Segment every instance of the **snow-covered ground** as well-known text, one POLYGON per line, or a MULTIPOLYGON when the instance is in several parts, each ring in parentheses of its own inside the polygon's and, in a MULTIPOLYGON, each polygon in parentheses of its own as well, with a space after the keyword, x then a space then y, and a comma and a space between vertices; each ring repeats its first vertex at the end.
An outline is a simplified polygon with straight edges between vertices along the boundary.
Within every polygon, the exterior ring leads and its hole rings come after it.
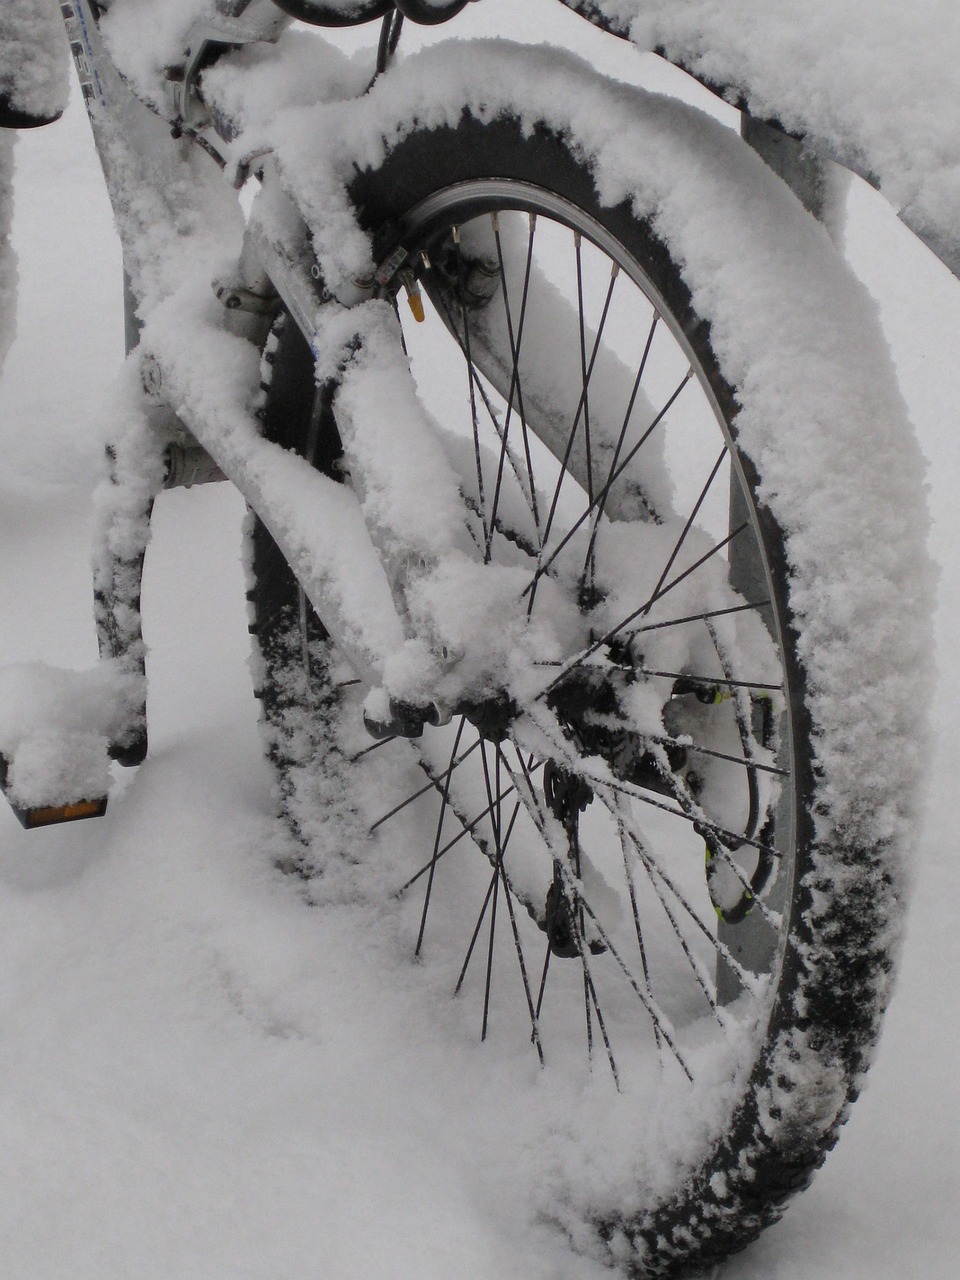
MULTIPOLYGON (((239 554, 240 499, 225 485, 164 495, 158 504, 144 600, 150 667, 150 759, 116 785, 105 820, 27 835, 0 809, 0 1272, 12 1280, 192 1278, 384 1280, 515 1277, 533 1280, 588 1280, 601 1273, 548 1228, 529 1225, 530 1188, 500 1142, 508 1109, 480 1049, 430 1027, 446 1015, 430 1008, 415 974, 394 964, 388 930, 358 933, 352 913, 310 910, 272 866, 280 838, 256 730, 239 554)), ((958 442, 960 286, 900 225, 876 195, 858 185, 851 197, 848 256, 875 293, 930 469, 934 556, 942 567, 937 621, 939 666, 925 838, 921 841, 904 969, 869 1085, 826 1168, 781 1224, 723 1272, 731 1280, 953 1280, 960 1246, 960 1104, 956 1101, 959 873, 949 806, 960 742, 954 661, 960 618, 960 446, 958 442)), ((120 262, 83 116, 75 107, 59 126, 18 140, 16 237, 21 273, 19 332, 0 383, 0 662, 36 660, 83 668, 95 659, 87 558, 90 500, 103 442, 96 407, 121 352, 120 262)), ((624 75, 672 85, 673 76, 559 11, 559 33, 624 75)), ((537 39, 556 5, 531 1, 520 31, 497 0, 467 10, 458 31, 497 29, 537 39)))

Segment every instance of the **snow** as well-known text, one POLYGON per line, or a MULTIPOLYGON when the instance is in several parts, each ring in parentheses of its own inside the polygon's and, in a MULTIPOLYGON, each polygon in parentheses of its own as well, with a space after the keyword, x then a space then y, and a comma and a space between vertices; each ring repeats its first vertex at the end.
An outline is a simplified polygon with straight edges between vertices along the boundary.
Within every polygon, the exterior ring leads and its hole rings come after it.
POLYGON ((0 15, 0 101, 19 112, 42 119, 56 117, 66 105, 68 86, 68 54, 61 21, 53 0, 6 0, 0 15))
POLYGON ((260 437, 253 407, 260 377, 258 352, 251 344, 221 330, 222 309, 202 274, 199 283, 186 286, 154 310, 143 331, 144 348, 160 356, 173 405, 221 468, 234 476, 238 487, 261 514, 290 563, 302 573, 306 591, 314 602, 333 601, 331 624, 343 651, 350 654, 361 672, 376 673, 401 639, 400 625, 388 602, 386 578, 368 540, 354 495, 333 480, 324 476, 293 454, 270 445, 260 437))
POLYGON ((779 120, 788 130, 822 139, 842 158, 877 176, 883 192, 910 225, 946 238, 956 258, 960 229, 960 143, 955 126, 957 103, 956 65, 960 59, 960 22, 950 0, 918 0, 906 7, 897 0, 807 0, 801 8, 758 0, 597 0, 595 6, 643 49, 659 48, 696 74, 745 98, 754 116, 779 120))
POLYGON ((15 135, 10 133, 0 137, 0 370, 16 330, 16 293, 17 275, 15 255, 10 242, 10 232, 13 213, 13 147, 15 135))
POLYGON ((182 59, 187 47, 186 35, 194 23, 214 18, 216 10, 211 0, 165 0, 162 4, 155 0, 121 0, 120 4, 110 4, 107 20, 103 25, 105 40, 116 40, 123 45, 125 54, 124 70, 143 88, 149 83, 153 90, 165 67, 175 65, 182 59), (149 28, 150 40, 143 39, 143 31, 149 28))
MULTIPOLYGON (((924 519, 909 498, 920 486, 920 468, 877 334, 866 295, 839 283, 826 233, 807 222, 788 192, 766 193, 767 170, 726 131, 709 123, 686 107, 612 83, 596 84, 588 63, 552 51, 490 41, 439 45, 409 59, 355 104, 322 92, 319 106, 290 105, 271 120, 252 119, 233 144, 237 160, 268 145, 275 150, 280 175, 306 217, 327 289, 334 293, 370 272, 370 249, 352 221, 344 186, 356 169, 374 165, 417 124, 425 129, 455 123, 465 102, 480 120, 512 111, 526 130, 541 121, 577 140, 605 204, 628 199, 639 216, 650 217, 684 267, 695 303, 714 318, 713 341, 728 380, 745 390, 740 436, 764 477, 764 497, 789 533, 794 608, 818 621, 804 633, 801 652, 810 672, 827 778, 842 777, 859 808, 849 809, 844 787, 823 786, 820 832, 856 828, 864 839, 901 840, 912 819, 916 759, 894 744, 891 728, 902 724, 911 738, 924 696, 923 641, 905 621, 923 613, 930 586, 918 568, 924 519), (883 698, 857 708, 844 696, 864 658, 886 683, 883 698), (849 644, 855 633, 869 654, 849 644)), ((140 208, 122 220, 147 323, 144 344, 166 362, 177 392, 175 403, 212 455, 223 463, 220 428, 207 420, 210 391, 181 359, 202 340, 185 322, 195 307, 178 282, 213 252, 206 236, 186 237, 191 250, 171 256, 152 220, 140 208)), ((441 529, 409 529, 423 523, 420 478, 364 447, 356 430, 347 439, 355 484, 389 555, 417 559, 450 544, 449 500, 430 508, 441 529), (381 466, 405 509, 384 533, 384 480, 373 473, 381 466)), ((302 564, 310 536, 290 503, 266 518, 302 564)), ((226 60, 207 79, 213 102, 237 100, 247 65, 226 60)), ((242 346, 210 335, 232 384, 251 386, 253 373, 241 374, 242 346)), ((278 102, 285 97, 292 49, 280 48, 275 69, 257 63, 254 77, 273 77, 278 102)), ((403 395, 371 385, 370 395, 388 416, 396 412, 403 395)), ((256 446, 249 423, 247 444, 231 449, 232 466, 245 469, 256 446)), ((189 202, 182 193, 175 207, 182 237, 192 224, 189 202)), ((435 459, 436 492, 452 492, 444 458, 435 459)), ((325 582, 335 582, 334 557, 317 547, 325 582)), ((351 650, 359 646, 351 623, 333 628, 351 650)), ((166 186, 137 202, 145 207, 168 199, 166 186)), ((322 324, 315 346, 329 364, 322 324)), ((333 593, 343 600, 348 588, 337 583, 333 593)), ((265 493, 259 478, 247 494, 265 493)))
MULTIPOLYGON (((920 565, 925 518, 912 499, 922 484, 919 459, 906 442, 910 433, 865 293, 846 286, 834 268, 827 234, 804 218, 787 191, 766 192, 766 170, 728 131, 709 124, 688 108, 611 83, 596 84, 587 63, 554 52, 492 41, 442 44, 410 58, 357 103, 288 108, 268 123, 256 123, 235 142, 239 153, 267 144, 275 148, 280 173, 305 214, 329 290, 369 272, 369 248, 349 225, 346 195, 336 190, 357 168, 374 165, 413 128, 456 124, 464 102, 480 120, 514 112, 526 130, 541 121, 574 138, 589 161, 600 198, 611 205, 627 198, 639 216, 650 217, 683 265, 695 304, 713 317, 713 339, 724 373, 745 392, 740 437, 764 478, 763 495, 790 535, 793 608, 815 620, 801 639, 820 730, 820 754, 829 782, 819 790, 819 832, 856 829, 864 839, 902 841, 914 818, 917 760, 891 732, 901 725, 913 739, 925 697, 925 648, 910 620, 925 613, 931 587, 920 565), (866 660, 883 693, 860 705, 847 696, 866 660)), ((209 80, 214 97, 243 71, 226 63, 209 80)), ((409 510, 419 512, 420 492, 407 478, 409 510)), ((376 395, 389 415, 398 397, 376 395)), ((282 58, 276 72, 279 93, 284 77, 282 58)), ((357 487, 367 483, 357 458, 357 487)))
POLYGON ((6 787, 13 802, 25 808, 60 804, 104 795, 112 783, 106 749, 120 735, 132 708, 136 707, 143 693, 136 676, 124 671, 119 663, 106 661, 87 671, 67 672, 40 663, 7 665, 0 672, 0 752, 11 765, 6 787))
MULTIPOLYGON (((249 696, 238 531, 243 505, 224 485, 160 498, 144 605, 151 648, 151 757, 137 775, 118 780, 110 816, 98 824, 28 837, 0 813, 5 1096, 0 1122, 8 1158, 0 1231, 7 1274, 27 1280, 70 1275, 330 1276, 521 1276, 586 1280, 606 1273, 529 1215, 538 1190, 511 1140, 512 1116, 491 1058, 467 1039, 455 1012, 403 964, 387 919, 371 930, 363 912, 310 910, 271 864, 282 852, 249 696)), ((950 818, 940 810, 958 743, 951 662, 960 591, 950 547, 956 543, 955 346, 960 312, 949 278, 866 193, 851 212, 850 252, 883 299, 886 325, 933 470, 934 547, 943 566, 940 629, 945 672, 938 690, 935 779, 901 986, 868 1090, 823 1174, 780 1225, 723 1271, 731 1280, 952 1277, 957 1248, 955 1038, 950 1000, 958 958, 952 907, 958 891, 950 818)), ((59 269, 39 284, 47 242, 36 230, 41 207, 59 199, 73 259, 91 253, 71 217, 72 173, 60 180, 57 162, 83 135, 77 120, 18 146, 24 200, 18 237, 26 300, 39 290, 74 318, 57 347, 62 385, 49 385, 49 349, 18 339, 3 392, 5 468, 0 515, 4 553, 3 658, 80 665, 90 662, 92 633, 84 608, 89 487, 105 424, 63 404, 64 388, 115 377, 111 355, 87 347, 92 293, 62 294, 59 269)), ((557 1143, 541 1195, 562 1184, 563 1142, 557 1143)), ((618 1158, 593 1171, 617 1187, 618 1158)), ((588 1111, 602 1123, 603 1098, 588 1111)))
MULTIPOLYGON (((875 175, 884 193, 909 224, 960 265, 960 147, 955 130, 956 67, 960 54, 960 26, 949 0, 923 0, 905 7, 896 0, 807 0, 800 19, 794 9, 753 0, 564 0, 573 10, 598 11, 643 50, 659 49, 706 80, 727 88, 732 99, 744 98, 755 117, 775 119, 797 134, 808 134, 859 171, 875 175)), ((144 91, 157 99, 159 74, 181 54, 191 22, 211 18, 212 0, 114 0, 106 29, 144 91), (149 22, 157 38, 148 43, 138 38, 144 22, 149 22)), ((536 26, 528 19, 528 28, 542 38, 561 40, 565 23, 549 10, 536 26)), ((488 30, 512 34, 509 22, 485 15, 488 30)), ((572 35, 578 47, 585 39, 582 29, 572 35)), ((469 30, 469 9, 459 31, 469 30)))

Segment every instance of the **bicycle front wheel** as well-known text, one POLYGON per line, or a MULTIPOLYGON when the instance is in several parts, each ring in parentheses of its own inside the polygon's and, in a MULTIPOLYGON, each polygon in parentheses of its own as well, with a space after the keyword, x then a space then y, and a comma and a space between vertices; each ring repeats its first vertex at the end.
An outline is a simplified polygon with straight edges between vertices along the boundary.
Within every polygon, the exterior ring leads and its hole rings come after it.
MULTIPOLYGON (((874 1041, 890 964, 888 920, 895 889, 877 834, 830 821, 836 778, 825 771, 823 740, 834 732, 810 678, 809 638, 827 625, 794 600, 803 544, 762 497, 761 478, 738 438, 748 392, 732 388, 715 350, 710 316, 697 309, 677 257, 649 220, 601 201, 582 151, 571 138, 509 119, 482 121, 465 111, 456 125, 408 132, 380 165, 356 176, 350 193, 373 237, 378 261, 398 267, 384 292, 396 297, 419 394, 459 478, 469 552, 437 564, 407 596, 408 621, 434 648, 472 671, 447 726, 427 727, 414 746, 420 777, 369 823, 379 839, 387 836, 411 950, 462 997, 481 1038, 537 1055, 556 1116, 585 1157, 564 1169, 564 1194, 545 1207, 579 1241, 640 1275, 691 1274, 748 1243, 809 1180, 836 1137, 874 1041), (485 591, 477 566, 507 571, 516 599, 485 591), (597 1076, 612 1086, 598 1110, 597 1076)), ((823 566, 824 602, 851 567, 840 562, 823 566)), ((840 445, 817 465, 855 477, 840 445)), ((317 415, 306 414, 297 447, 306 453, 317 415)), ((872 802, 863 794, 844 801, 847 813, 872 802)))

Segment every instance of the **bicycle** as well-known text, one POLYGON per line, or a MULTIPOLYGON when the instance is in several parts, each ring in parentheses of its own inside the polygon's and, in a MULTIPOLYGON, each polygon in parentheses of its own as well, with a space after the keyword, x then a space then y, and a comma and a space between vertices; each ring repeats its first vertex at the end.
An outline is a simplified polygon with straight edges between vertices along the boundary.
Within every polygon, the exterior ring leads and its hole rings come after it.
MULTIPOLYGON (((415 956, 476 1001, 482 1039, 501 1026, 514 1034, 506 1063, 541 1062, 540 1106, 582 1162, 551 1182, 543 1211, 581 1247, 636 1275, 691 1274, 749 1243, 823 1162, 860 1084, 889 991, 904 847, 913 817, 924 642, 913 623, 927 592, 915 519, 920 472, 867 302, 847 278, 827 236, 755 152, 760 151, 816 210, 826 208, 829 173, 765 121, 746 121, 752 145, 680 104, 613 85, 571 56, 496 43, 444 45, 396 63, 402 20, 452 19, 464 4, 227 0, 189 32, 157 31, 150 49, 180 49, 174 61, 121 65, 134 48, 125 4, 66 0, 61 7, 121 229, 129 288, 129 359, 117 392, 129 425, 113 445, 95 585, 102 663, 88 778, 101 777, 104 751, 130 767, 146 757, 146 693, 138 591, 153 499, 163 486, 229 477, 251 504, 247 573, 265 731, 285 818, 302 842, 293 867, 317 899, 374 893, 386 878, 415 956), (289 24, 291 14, 310 25, 380 19, 377 74, 289 24), (517 980, 494 1008, 492 972, 509 960, 517 980), (416 752, 417 783, 394 757, 416 752)), ((30 733, 3 745, 3 783, 28 823, 101 812, 105 796, 58 793, 49 776, 29 774, 30 733)))

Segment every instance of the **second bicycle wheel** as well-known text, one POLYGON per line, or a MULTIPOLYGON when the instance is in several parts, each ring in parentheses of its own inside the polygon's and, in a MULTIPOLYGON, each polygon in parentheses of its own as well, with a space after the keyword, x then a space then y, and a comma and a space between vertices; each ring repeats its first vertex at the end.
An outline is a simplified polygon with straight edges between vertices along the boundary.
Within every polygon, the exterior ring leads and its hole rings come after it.
MULTIPOLYGON (((808 1180, 834 1140, 875 1032, 877 974, 889 968, 879 921, 888 887, 879 871, 853 903, 812 910, 815 860, 832 853, 814 829, 816 732, 789 597, 789 543, 758 495, 758 477, 737 446, 738 399, 720 372, 707 320, 696 313, 679 267, 651 227, 624 204, 605 208, 575 147, 545 129, 529 134, 513 121, 479 122, 466 112, 457 126, 409 134, 378 168, 358 175, 350 192, 372 234, 386 294, 395 297, 418 390, 461 485, 465 550, 423 572, 406 593, 408 621, 456 673, 451 721, 399 706, 380 729, 414 737, 378 750, 416 752, 417 774, 370 818, 374 836, 389 847, 390 889, 403 906, 410 948, 436 983, 457 994, 479 1037, 543 1065, 543 1086, 558 1119, 596 1149, 583 1166, 564 1170, 565 1193, 553 1212, 573 1237, 639 1275, 690 1274, 749 1242, 808 1180), (810 1066, 809 1035, 830 1050, 830 1079, 810 1066), (480 567, 503 571, 488 594, 480 567)), ((836 856, 868 864, 877 850, 839 847, 836 856)), ((304 453, 317 416, 305 413, 296 446, 304 453)))

